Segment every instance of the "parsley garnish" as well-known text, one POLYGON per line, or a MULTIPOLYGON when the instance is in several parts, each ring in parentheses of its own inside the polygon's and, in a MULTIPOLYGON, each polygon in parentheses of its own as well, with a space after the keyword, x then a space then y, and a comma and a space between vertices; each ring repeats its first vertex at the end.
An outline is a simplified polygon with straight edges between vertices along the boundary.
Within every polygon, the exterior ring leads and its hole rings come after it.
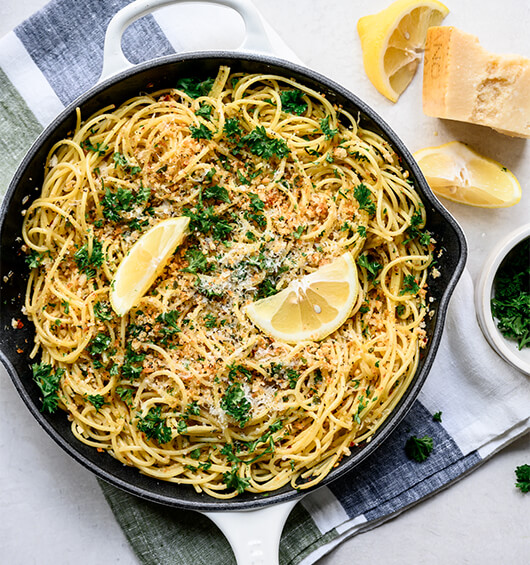
POLYGON ((107 146, 103 146, 102 142, 99 142, 94 146, 88 137, 87 139, 83 140, 80 145, 85 149, 91 151, 98 153, 98 155, 103 155, 108 151, 109 147, 107 146))
POLYGON ((99 301, 94 304, 94 309, 93 307, 95 317, 103 321, 108 321, 112 320, 113 316, 113 312, 110 304, 106 302, 99 301))
POLYGON ((433 440, 430 436, 425 436, 422 438, 418 438, 415 436, 411 436, 407 441, 405 445, 405 450, 407 457, 418 462, 422 462, 426 460, 430 455, 433 449, 433 440))
POLYGON ((172 438, 172 433, 171 428, 165 425, 164 420, 161 416, 161 406, 156 407, 152 407, 144 417, 139 417, 139 421, 137 424, 137 429, 144 433, 148 439, 155 439, 159 444, 168 443, 172 438))
POLYGON ((367 233, 366 228, 365 226, 358 226, 357 228, 357 232, 360 236, 365 238, 367 237, 367 233))
POLYGON ((141 172, 142 168, 138 166, 134 166, 130 164, 127 158, 122 154, 116 151, 113 155, 113 160, 115 164, 115 168, 120 167, 126 172, 132 175, 136 175, 141 172))
POLYGON ((177 81, 177 89, 181 90, 190 97, 194 99, 199 97, 208 95, 212 87, 214 82, 214 78, 208 78, 201 82, 200 79, 194 78, 182 78, 177 81))
POLYGON ((328 115, 320 121, 320 125, 322 133, 325 135, 328 140, 331 140, 337 133, 338 135, 338 129, 334 129, 330 128, 329 124, 330 116, 328 115))
POLYGON ((215 214, 213 206, 204 207, 200 202, 193 211, 189 209, 184 209, 182 213, 190 218, 190 230, 193 231, 195 230, 201 233, 206 233, 211 232, 213 238, 220 241, 224 240, 232 230, 232 226, 223 218, 220 216, 215 214))
POLYGON ((51 365, 43 363, 38 364, 34 363, 32 366, 33 379, 39 388, 42 394, 42 404, 41 411, 51 413, 55 412, 58 406, 58 397, 57 392, 59 388, 61 376, 64 374, 64 369, 59 368, 53 371, 51 365))
POLYGON ((277 293, 278 291, 273 281, 270 278, 266 278, 258 285, 255 300, 261 299, 262 298, 266 298, 273 295, 277 293))
POLYGON ((237 475, 239 466, 234 466, 231 471, 223 473, 223 482, 228 486, 226 487, 236 490, 240 494, 244 492, 246 488, 250 485, 250 480, 245 478, 240 477, 237 475))
POLYGON ((131 407, 132 404, 132 398, 134 391, 134 389, 121 387, 121 386, 116 387, 116 392, 121 400, 131 407))
POLYGON ((110 337, 103 333, 98 333, 94 339, 89 343, 88 350, 92 356, 96 355, 100 355, 108 349, 110 345, 111 341, 110 337))
POLYGON ((221 401, 221 407, 224 411, 238 422, 242 429, 250 419, 250 415, 251 405, 248 399, 246 398, 243 390, 241 384, 236 382, 230 385, 227 389, 221 401))
POLYGON ((103 405, 108 404, 105 400, 104 396, 100 395, 101 394, 98 394, 94 395, 89 395, 87 396, 87 400, 95 407, 97 412, 99 412, 99 411, 103 405))
POLYGON ((173 336, 181 331, 177 324, 177 319, 180 314, 179 310, 172 310, 165 313, 161 314, 156 317, 156 321, 161 324, 160 333, 162 337, 162 343, 165 345, 168 339, 173 337, 173 336))
POLYGON ((502 263, 495 277, 494 283, 495 295, 491 302, 492 314, 497 320, 497 326, 503 335, 517 341, 519 350, 530 345, 530 239, 527 239, 517 246, 509 255, 509 260, 502 263))
POLYGON ((246 145, 246 146, 251 153, 265 159, 271 159, 274 155, 281 159, 289 154, 289 148, 284 140, 269 137, 266 132, 264 126, 259 126, 248 134, 241 138, 241 142, 246 145))
POLYGON ((229 140, 230 141, 235 142, 237 137, 239 137, 244 133, 237 118, 228 118, 225 122, 223 129, 223 131, 229 140))
POLYGON ((306 111, 308 107, 307 103, 303 99, 303 94, 300 90, 294 89, 296 90, 287 90, 281 92, 280 97, 282 105, 282 109, 286 112, 292 113, 297 115, 301 115, 306 111))
POLYGON ((103 264, 104 256, 102 250, 102 243, 96 239, 93 239, 92 250, 90 255, 88 251, 88 244, 83 245, 74 255, 74 259, 79 269, 86 274, 87 278, 93 278, 96 274, 96 269, 103 264))
POLYGON ((249 196, 250 201, 250 205, 253 210, 257 211, 261 211, 265 208, 265 203, 261 200, 257 194, 251 193, 247 193, 248 198, 249 196))
POLYGON ((212 116, 211 115, 213 108, 210 104, 207 104, 201 103, 200 106, 195 112, 196 115, 208 119, 212 116))
POLYGON ((414 276, 412 275, 405 275, 403 283, 403 288, 399 294, 400 296, 407 293, 416 294, 420 289, 420 288, 414 276))
POLYGON ((375 203, 371 200, 371 192, 368 187, 362 183, 354 188, 354 196, 359 204, 359 209, 367 211, 370 215, 374 215, 376 211, 376 207, 375 203))
POLYGON ((197 248, 189 248, 186 252, 185 256, 189 263, 188 267, 182 269, 183 272, 187 272, 195 274, 200 273, 205 273, 212 268, 212 265, 209 265, 207 261, 207 257, 203 254, 201 250, 197 248))
POLYGON ((44 254, 38 252, 34 250, 32 250, 27 256, 26 254, 25 260, 27 264, 31 269, 40 267, 41 262, 44 254))
POLYGON ((202 193, 202 198, 208 199, 209 198, 217 200, 224 202, 229 203, 231 202, 228 191, 226 188, 216 185, 206 187, 202 193))
POLYGON ((364 254, 359 256, 357 260, 358 265, 364 268, 368 271, 369 277, 372 281, 376 278, 383 266, 376 260, 370 262, 368 255, 364 254))
POLYGON ((146 354, 139 354, 134 351, 129 343, 126 351, 123 364, 121 368, 121 372, 123 377, 132 381, 139 377, 143 369, 143 365, 136 365, 137 363, 141 363, 144 361, 146 354))
POLYGON ((191 135, 194 139, 198 140, 203 139, 210 140, 213 135, 213 131, 208 128, 205 124, 200 124, 199 126, 195 126, 191 125, 190 128, 191 135))
POLYGON ((432 421, 441 422, 442 420, 442 413, 443 412, 439 411, 434 414, 433 415, 432 419, 434 420, 432 421))
POLYGON ((518 466, 515 471, 516 476, 517 480, 515 486, 521 490, 521 492, 526 493, 530 492, 530 465, 524 464, 525 465, 518 466))

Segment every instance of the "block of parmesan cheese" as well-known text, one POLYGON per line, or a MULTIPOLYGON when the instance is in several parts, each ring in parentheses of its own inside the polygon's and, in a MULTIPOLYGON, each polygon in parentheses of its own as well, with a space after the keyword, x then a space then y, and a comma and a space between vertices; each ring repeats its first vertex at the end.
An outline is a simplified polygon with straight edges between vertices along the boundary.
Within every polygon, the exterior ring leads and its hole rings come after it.
POLYGON ((489 52, 480 45, 477 37, 463 32, 453 27, 437 26, 428 28, 424 59, 423 98, 423 112, 430 116, 467 122, 487 126, 507 135, 526 138, 530 137, 530 59, 517 55, 498 55, 489 52))

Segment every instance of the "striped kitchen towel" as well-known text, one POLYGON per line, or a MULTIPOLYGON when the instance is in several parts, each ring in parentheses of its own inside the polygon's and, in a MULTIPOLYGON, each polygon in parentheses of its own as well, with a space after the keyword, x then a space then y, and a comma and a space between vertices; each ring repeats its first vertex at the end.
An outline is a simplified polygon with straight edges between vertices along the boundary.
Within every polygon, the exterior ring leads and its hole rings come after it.
MULTIPOLYGON (((305 497, 294 509, 285 527, 280 554, 282 564, 312 563, 346 538, 381 523, 436 492, 476 468, 479 463, 530 429, 530 380, 507 365, 490 350, 476 322, 471 278, 466 271, 451 301, 444 337, 436 361, 417 402, 389 440, 372 456, 346 477, 305 497), (422 464, 407 459, 404 450, 406 439, 412 435, 433 437, 434 449, 430 457, 422 464), (443 412, 442 422, 432 420, 435 412, 443 412), (502 391, 498 384, 498 375, 502 375, 502 391)), ((0 40, 0 195, 4 194, 10 179, 25 152, 43 128, 67 105, 96 82, 101 71, 104 31, 111 18, 128 0, 55 0, 0 40)), ((235 562, 228 543, 206 517, 187 511, 162 507, 138 499, 106 484, 100 486, 140 561, 147 564, 226 564, 235 562)), ((134 63, 198 46, 192 32, 159 12, 138 21, 126 31, 123 42, 125 54, 134 63)), ((215 48, 216 34, 220 28, 229 38, 231 27, 240 25, 227 9, 217 8, 216 18, 203 18, 201 36, 210 38, 209 48, 215 48), (226 25, 219 26, 220 18, 226 18, 226 25)), ((271 39, 278 55, 289 59, 292 54, 273 33, 271 39)))

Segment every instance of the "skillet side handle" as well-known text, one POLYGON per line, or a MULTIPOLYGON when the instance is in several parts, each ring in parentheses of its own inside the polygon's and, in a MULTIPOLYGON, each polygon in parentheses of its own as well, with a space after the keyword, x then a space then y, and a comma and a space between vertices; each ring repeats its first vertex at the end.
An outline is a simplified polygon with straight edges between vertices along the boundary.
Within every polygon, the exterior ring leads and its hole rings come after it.
POLYGON ((250 0, 135 0, 116 13, 108 25, 105 37, 103 59, 103 68, 98 83, 117 73, 133 66, 124 55, 121 45, 122 36, 125 31, 133 22, 159 8, 179 3, 208 3, 226 6, 238 12, 244 20, 245 28, 245 38, 238 50, 247 51, 254 51, 271 54, 273 52, 273 48, 269 41, 261 16, 250 0))
POLYGON ((291 511, 299 500, 272 505, 261 509, 245 511, 215 512, 203 513, 219 527, 230 543, 238 565, 279 565, 279 544, 284 525, 291 511))

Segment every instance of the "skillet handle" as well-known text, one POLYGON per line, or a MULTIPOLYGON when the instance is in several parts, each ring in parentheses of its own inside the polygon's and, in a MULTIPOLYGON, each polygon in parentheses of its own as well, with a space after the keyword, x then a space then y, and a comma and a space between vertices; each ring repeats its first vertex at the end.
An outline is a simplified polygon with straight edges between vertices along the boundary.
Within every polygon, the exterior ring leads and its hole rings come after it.
POLYGON ((230 543, 238 565, 279 565, 279 544, 284 525, 291 511, 299 500, 272 505, 261 509, 245 511, 215 512, 203 513, 208 517, 219 527, 230 543))
POLYGON ((253 51, 272 53, 273 49, 270 43, 259 12, 249 0, 135 0, 116 13, 108 25, 105 37, 103 59, 103 68, 98 83, 119 72, 133 66, 124 55, 121 45, 122 36, 128 26, 138 19, 150 13, 156 9, 178 3, 210 3, 230 7, 239 13, 244 20, 245 28, 245 38, 238 50, 253 51))

